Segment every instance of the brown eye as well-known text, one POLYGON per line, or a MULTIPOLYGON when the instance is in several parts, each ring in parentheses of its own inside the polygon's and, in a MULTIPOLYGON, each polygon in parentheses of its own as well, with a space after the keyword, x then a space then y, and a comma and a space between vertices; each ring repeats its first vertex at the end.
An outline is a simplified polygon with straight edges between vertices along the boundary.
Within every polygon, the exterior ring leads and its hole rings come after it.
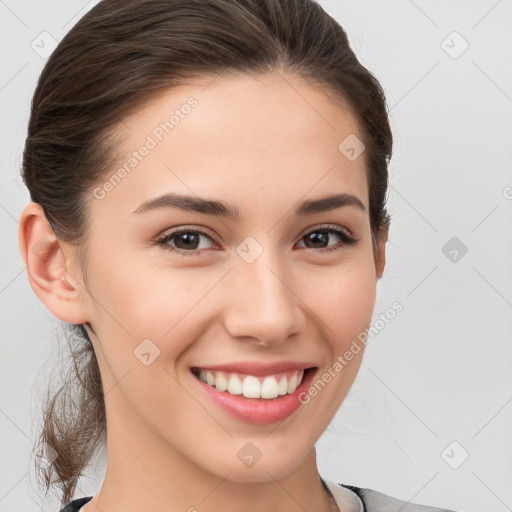
POLYGON ((316 252, 325 252, 340 249, 346 246, 354 245, 357 241, 340 228, 330 227, 328 228, 318 228, 303 236, 302 240, 305 241, 307 249, 319 249, 321 250, 316 252), (329 245, 329 241, 336 237, 342 244, 329 245))
POLYGON ((208 248, 201 245, 202 238, 214 242, 211 236, 201 231, 188 229, 180 229, 169 233, 158 239, 156 243, 163 248, 167 250, 174 251, 181 255, 198 255, 200 250, 208 248))

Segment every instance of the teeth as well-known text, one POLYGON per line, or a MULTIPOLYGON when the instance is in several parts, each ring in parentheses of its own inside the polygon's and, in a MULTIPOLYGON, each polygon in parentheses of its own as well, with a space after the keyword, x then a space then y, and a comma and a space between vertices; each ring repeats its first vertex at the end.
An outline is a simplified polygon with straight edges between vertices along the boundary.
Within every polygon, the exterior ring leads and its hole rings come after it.
POLYGON ((288 384, 288 392, 289 394, 294 392, 297 387, 297 375, 295 374, 289 379, 288 384))
POLYGON ((228 388, 228 382, 223 373, 221 372, 217 372, 214 383, 216 388, 220 391, 226 391, 228 388))
POLYGON ((266 377, 261 385, 261 398, 269 399, 277 397, 279 395, 278 390, 278 384, 276 378, 272 376, 268 376, 270 377, 266 377))
POLYGON ((243 385, 243 393, 244 397, 249 398, 260 398, 260 394, 261 386, 259 381, 256 377, 252 376, 248 376, 244 378, 243 385))
POLYGON ((211 373, 213 372, 207 371, 206 374, 206 382, 211 386, 213 386, 215 383, 215 376, 211 373))
POLYGON ((227 391, 231 394, 236 395, 242 394, 243 389, 241 380, 235 375, 232 374, 229 378, 227 391))
POLYGON ((226 391, 231 394, 236 395, 242 395, 247 398, 257 398, 272 399, 284 395, 293 393, 301 383, 304 374, 304 370, 297 370, 291 375, 289 379, 285 376, 280 377, 279 380, 274 376, 267 376, 261 382, 257 376, 247 375, 242 379, 236 374, 219 371, 210 371, 200 370, 199 375, 200 380, 215 388, 220 391, 226 391))
POLYGON ((278 385, 278 391, 279 395, 286 395, 288 392, 288 381, 287 377, 282 377, 278 385))

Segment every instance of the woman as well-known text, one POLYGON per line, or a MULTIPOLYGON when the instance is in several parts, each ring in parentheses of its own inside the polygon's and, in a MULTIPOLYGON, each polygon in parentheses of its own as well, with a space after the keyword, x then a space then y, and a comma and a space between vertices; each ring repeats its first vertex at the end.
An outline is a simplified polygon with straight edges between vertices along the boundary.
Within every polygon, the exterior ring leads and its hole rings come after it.
POLYGON ((382 276, 390 218, 384 206, 392 141, 382 90, 373 76, 358 62, 341 27, 311 0, 127 0, 103 0, 87 13, 64 38, 48 60, 35 91, 23 163, 23 177, 33 200, 23 211, 18 237, 32 288, 53 315, 73 327, 79 338, 74 367, 79 388, 71 398, 66 386, 46 404, 42 443, 47 461, 40 468, 46 487, 61 487, 63 512, 159 510, 332 511, 441 510, 400 501, 379 492, 323 480, 317 469, 314 446, 344 400, 359 370, 364 349, 342 364, 339 359, 371 322, 377 281, 382 276), (102 443, 107 445, 107 470, 98 494, 72 500, 78 478, 102 443))

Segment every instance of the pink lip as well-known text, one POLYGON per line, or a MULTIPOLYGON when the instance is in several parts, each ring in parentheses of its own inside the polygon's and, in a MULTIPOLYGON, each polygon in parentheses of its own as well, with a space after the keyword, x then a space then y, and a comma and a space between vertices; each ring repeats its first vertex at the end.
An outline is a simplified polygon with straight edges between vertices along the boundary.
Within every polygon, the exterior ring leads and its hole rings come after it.
POLYGON ((258 376, 264 376, 273 375, 282 372, 291 370, 311 368, 317 366, 314 362, 286 361, 279 361, 274 363, 250 362, 238 362, 219 365, 211 365, 194 367, 206 370, 224 371, 232 373, 237 373, 258 376))
MULTIPOLYGON (((317 367, 308 371, 305 375, 299 387, 292 394, 280 396, 273 399, 258 399, 246 398, 242 395, 232 395, 226 391, 222 392, 203 382, 196 376, 193 377, 204 393, 221 409, 237 419, 247 422, 261 425, 268 424, 283 420, 289 416, 302 405, 298 397, 308 389, 317 369, 317 367)), ((219 371, 231 366, 224 365, 219 368, 219 371)), ((235 366, 238 370, 247 368, 243 366, 235 366)), ((251 366, 251 373, 255 368, 251 366)), ((209 367, 212 369, 217 369, 217 367, 209 367)), ((268 370, 268 364, 264 367, 268 370)), ((312 368, 309 364, 308 368, 312 368)))

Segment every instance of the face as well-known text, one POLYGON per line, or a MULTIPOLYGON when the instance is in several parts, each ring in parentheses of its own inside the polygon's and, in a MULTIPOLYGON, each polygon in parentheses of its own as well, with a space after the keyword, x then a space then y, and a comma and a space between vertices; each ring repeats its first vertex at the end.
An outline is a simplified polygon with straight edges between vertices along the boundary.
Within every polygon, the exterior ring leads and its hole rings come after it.
POLYGON ((144 457, 149 453, 222 477, 241 482, 282 478, 301 465, 340 406, 356 376, 362 357, 362 350, 341 370, 333 371, 333 365, 371 321, 378 273, 372 251, 365 155, 350 160, 337 146, 349 136, 363 138, 353 115, 327 95, 294 76, 273 74, 256 77, 226 77, 171 89, 128 118, 119 130, 118 164, 91 193, 87 267, 88 294, 84 293, 83 308, 93 331, 89 331, 98 358, 104 386, 110 437, 144 457), (313 395, 307 392, 330 369, 334 376, 313 395), (324 197, 343 194, 346 201, 315 202, 324 197), (294 375, 304 380, 294 392, 294 375), (200 381, 199 368, 210 384, 200 381), (245 463, 248 456, 258 461, 254 464, 245 463))

